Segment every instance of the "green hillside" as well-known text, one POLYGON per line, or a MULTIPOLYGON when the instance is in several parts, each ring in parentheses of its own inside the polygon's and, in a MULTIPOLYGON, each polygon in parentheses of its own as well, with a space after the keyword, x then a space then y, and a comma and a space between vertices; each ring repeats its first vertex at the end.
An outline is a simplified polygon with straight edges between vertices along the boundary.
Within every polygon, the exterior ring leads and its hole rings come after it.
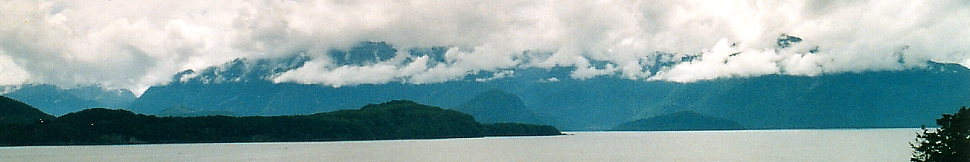
POLYGON ((0 125, 7 124, 25 124, 39 122, 43 120, 50 120, 55 117, 44 113, 38 109, 19 101, 9 98, 0 95, 0 125))
POLYGON ((308 115, 280 116, 262 117, 258 116, 244 117, 215 116, 195 117, 160 117, 137 114, 124 110, 116 110, 97 108, 67 114, 48 122, 4 126, 7 133, 0 134, 0 145, 49 145, 175 143, 256 142, 366 140, 450 138, 480 137, 498 135, 557 135, 561 134, 555 127, 540 125, 504 124, 494 124, 484 125, 475 121, 472 116, 457 111, 419 104, 411 101, 398 100, 379 104, 370 104, 358 110, 346 110, 308 115))

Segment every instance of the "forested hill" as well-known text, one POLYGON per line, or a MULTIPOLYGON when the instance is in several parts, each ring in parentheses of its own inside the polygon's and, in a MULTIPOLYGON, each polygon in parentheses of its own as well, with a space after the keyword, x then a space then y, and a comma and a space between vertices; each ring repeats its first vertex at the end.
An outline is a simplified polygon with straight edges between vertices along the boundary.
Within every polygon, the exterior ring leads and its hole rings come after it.
POLYGON ((43 120, 49 120, 54 118, 54 116, 44 113, 38 109, 26 104, 16 100, 2 96, 0 96, 0 125, 11 124, 24 124, 36 122, 39 122, 43 120))
POLYGON ((379 104, 367 105, 358 110, 345 110, 307 115, 260 117, 239 117, 217 116, 193 117, 160 117, 136 114, 129 111, 98 108, 67 114, 48 122, 4 125, 0 134, 0 145, 67 145, 110 144, 166 143, 205 143, 216 142, 309 141, 366 140, 402 139, 451 138, 520 135, 560 135, 559 130, 552 126, 509 123, 495 124, 482 124, 475 121, 472 116, 459 112, 420 104, 410 101, 398 100, 379 104))

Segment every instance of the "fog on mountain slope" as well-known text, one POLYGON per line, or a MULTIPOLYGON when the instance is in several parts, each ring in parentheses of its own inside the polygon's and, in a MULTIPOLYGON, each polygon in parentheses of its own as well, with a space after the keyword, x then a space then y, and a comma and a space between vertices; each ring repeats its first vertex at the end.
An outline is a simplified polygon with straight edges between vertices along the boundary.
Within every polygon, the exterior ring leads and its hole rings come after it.
POLYGON ((611 77, 599 77, 582 80, 570 79, 570 69, 560 68, 545 69, 534 68, 491 73, 483 72, 458 81, 428 84, 387 83, 334 87, 329 86, 271 82, 265 80, 264 76, 273 76, 272 70, 261 69, 263 63, 283 62, 290 67, 304 60, 297 56, 290 61, 284 60, 270 61, 246 60, 204 70, 192 78, 151 88, 128 109, 141 113, 153 114, 170 107, 181 105, 205 110, 228 111, 241 115, 271 115, 304 114, 353 108, 363 105, 397 99, 407 99, 442 107, 457 107, 492 89, 499 89, 519 97, 523 105, 552 124, 567 130, 604 130, 625 122, 686 110, 737 121, 748 128, 849 128, 872 127, 917 127, 922 124, 929 124, 937 114, 946 112, 955 105, 970 105, 970 70, 960 65, 931 63, 926 66, 896 71, 887 71, 829 74, 811 77, 803 76, 772 75, 683 83, 656 81, 640 81, 611 77), (218 69, 246 69, 250 70, 230 72, 218 69), (251 68, 238 68, 234 66, 245 66, 251 68))
MULTIPOLYGON (((625 122, 686 110, 737 121, 749 128, 806 128, 915 127, 926 123, 955 105, 970 105, 970 85, 965 81, 970 79, 970 71, 959 65, 928 62, 926 66, 892 71, 827 74, 811 77, 803 76, 769 75, 754 77, 732 78, 686 83, 632 80, 615 77, 599 77, 584 79, 572 79, 572 68, 530 68, 478 73, 459 80, 441 83, 413 84, 396 82, 336 87, 312 84, 276 83, 268 79, 288 70, 302 67, 310 60, 303 54, 286 58, 270 59, 238 59, 222 65, 196 71, 186 71, 172 78, 172 83, 152 87, 128 105, 111 105, 84 99, 99 99, 95 96, 115 96, 123 99, 99 98, 106 101, 124 101, 125 93, 101 92, 108 95, 94 95, 46 86, 24 86, 7 94, 16 96, 36 87, 42 90, 25 96, 39 98, 35 100, 25 99, 27 103, 41 105, 55 103, 68 106, 38 106, 42 111, 67 113, 90 107, 115 107, 128 109, 138 113, 157 114, 167 108, 183 106, 209 112, 229 112, 241 116, 305 114, 355 108, 366 104, 398 99, 407 99, 442 107, 456 107, 489 90, 498 89, 520 97, 522 104, 551 124, 567 130, 604 130, 625 122)), ((379 60, 383 54, 373 52, 390 51, 361 48, 343 53, 376 54, 366 59, 379 60)), ((441 55, 443 51, 428 50, 417 53, 430 56, 441 55)), ((369 48, 385 49, 390 45, 379 43, 368 43, 369 48)), ((793 36, 779 42, 780 46, 796 41, 793 36)), ((347 64, 368 64, 374 62, 357 60, 347 64)))
POLYGON ((0 85, 49 84, 65 87, 96 85, 111 89, 130 89, 138 97, 150 87, 168 84, 172 76, 184 70, 198 71, 240 58, 249 60, 276 59, 305 54, 310 60, 303 66, 270 76, 274 82, 343 86, 397 82, 423 84, 457 81, 474 75, 532 68, 566 68, 571 79, 614 77, 635 80, 657 80, 682 82, 778 74, 804 76, 887 70, 903 70, 924 66, 929 62, 952 63, 970 65, 970 38, 970 21, 970 4, 965 1, 826 1, 804 0, 776 1, 741 0, 710 1, 632 0, 598 1, 438 1, 431 3, 421 0, 382 2, 323 0, 293 1, 245 1, 227 0, 205 1, 176 0, 170 1, 102 1, 94 2, 53 0, 49 1, 13 1, 0 6, 0 19, 13 21, 0 21, 0 74, 0 85), (356 48, 375 49, 364 53, 342 53, 356 48), (422 55, 420 51, 431 51, 442 55, 422 55), (384 43, 395 48, 382 48, 384 43))
POLYGON ((947 107, 967 104, 966 69, 956 64, 970 65, 970 39, 953 39, 970 37, 969 23, 970 4, 959 1, 622 1, 447 1, 432 3, 405 1, 381 3, 321 1, 280 1, 245 2, 175 1, 145 3, 46 1, 18 1, 0 5, 1 17, 11 21, 1 21, 0 40, 0 85, 37 84, 64 87, 96 85, 109 89, 129 88, 138 99, 134 100, 126 94, 105 98, 87 98, 96 95, 68 93, 61 89, 39 93, 4 92, 56 115, 87 107, 120 107, 140 113, 156 114, 169 107, 184 106, 207 111, 224 111, 242 115, 304 114, 353 108, 394 99, 410 99, 443 107, 455 107, 490 89, 500 89, 519 96, 526 107, 567 129, 598 130, 628 121, 686 110, 734 120, 755 128, 803 128, 916 126, 947 107))
MULTIPOLYGON (((750 128, 810 128, 915 127, 925 123, 954 105, 970 105, 970 85, 965 81, 970 79, 970 70, 960 65, 928 62, 923 66, 887 71, 852 72, 804 76, 772 75, 726 78, 686 83, 659 81, 634 80, 617 77, 574 78, 575 69, 564 67, 543 68, 527 67, 497 71, 479 71, 459 79, 446 82, 418 84, 402 82, 376 82, 372 84, 347 85, 336 87, 328 85, 279 82, 273 78, 312 63, 311 56, 296 54, 288 57, 267 59, 236 59, 221 65, 199 70, 186 70, 172 77, 170 83, 151 87, 139 98, 124 106, 89 101, 90 97, 111 95, 79 95, 68 89, 59 89, 48 86, 40 89, 55 89, 25 96, 41 98, 24 102, 45 104, 78 100, 82 102, 63 102, 72 107, 65 110, 58 110, 64 106, 38 107, 45 111, 66 113, 79 107, 121 107, 138 113, 157 114, 165 109, 180 106, 195 108, 205 112, 229 112, 242 116, 308 114, 353 108, 368 104, 398 99, 407 99, 442 107, 456 107, 491 89, 499 89, 518 96, 523 105, 548 122, 566 130, 605 130, 621 123, 684 110, 688 110, 736 121, 750 128)), ((406 62, 420 61, 397 57, 389 58, 391 54, 406 51, 421 58, 446 60, 447 51, 439 48, 400 50, 394 49, 390 44, 378 42, 365 42, 347 51, 335 50, 330 52, 335 58, 342 55, 343 67, 378 65, 387 60, 401 59, 406 62)), ((789 48, 805 40, 792 36, 784 36, 776 40, 778 47, 789 48)), ((103 92, 122 99, 100 98, 106 101, 125 101, 126 93, 103 92)), ((673 66, 683 62, 691 62, 698 58, 683 58, 672 62, 656 62, 673 66)), ((600 68, 610 67, 609 63, 602 62, 591 65, 600 68)))

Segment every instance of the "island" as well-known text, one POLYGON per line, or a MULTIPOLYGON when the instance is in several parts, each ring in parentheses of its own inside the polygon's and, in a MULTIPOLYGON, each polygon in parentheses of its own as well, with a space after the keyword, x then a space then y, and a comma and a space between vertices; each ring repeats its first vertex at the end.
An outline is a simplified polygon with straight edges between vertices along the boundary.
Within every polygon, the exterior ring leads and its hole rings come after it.
POLYGON ((621 124, 611 129, 615 131, 686 131, 709 130, 738 130, 745 129, 738 122, 731 120, 707 116, 691 111, 679 111, 670 114, 666 114, 648 118, 642 119, 621 124))
POLYGON ((432 106, 423 105, 412 101, 396 100, 379 104, 370 104, 355 110, 343 110, 306 115, 233 117, 229 116, 163 117, 139 114, 124 110, 100 108, 88 109, 54 118, 30 106, 8 98, 0 96, 0 110, 11 110, 0 113, 0 145, 8 146, 59 145, 147 144, 168 143, 217 143, 240 142, 294 142, 317 141, 375 140, 453 138, 464 138, 494 136, 546 136, 563 134, 554 126, 516 123, 505 123, 483 124, 478 122, 470 115, 456 111, 432 106))

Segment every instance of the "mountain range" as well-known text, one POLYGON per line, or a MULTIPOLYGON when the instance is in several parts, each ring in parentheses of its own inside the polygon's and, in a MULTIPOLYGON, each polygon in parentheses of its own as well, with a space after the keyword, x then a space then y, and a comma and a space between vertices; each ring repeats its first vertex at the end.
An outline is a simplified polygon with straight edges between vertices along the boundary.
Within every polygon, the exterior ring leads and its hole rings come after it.
POLYGON ((125 89, 113 90, 104 89, 98 86, 87 86, 68 88, 61 88, 53 85, 41 84, 28 84, 26 85, 2 87, 8 91, 2 95, 8 97, 27 103, 42 110, 47 113, 58 116, 94 107, 126 107, 136 99, 135 95, 130 91, 125 89))
MULTIPOLYGON (((40 93, 9 92, 3 95, 36 105, 42 110, 57 115, 77 109, 66 105, 94 107, 115 107, 145 114, 158 114, 165 109, 175 107, 188 107, 202 111, 230 112, 242 116, 255 116, 305 114, 357 108, 368 104, 403 99, 440 107, 469 111, 491 105, 492 110, 477 114, 493 114, 489 116, 475 117, 482 120, 535 121, 545 122, 565 130, 606 130, 626 122, 684 111, 690 111, 718 118, 736 121, 749 129, 907 127, 931 126, 936 116, 970 104, 970 70, 961 65, 929 62, 921 67, 888 71, 848 72, 809 76, 771 75, 727 78, 686 83, 624 79, 618 76, 605 76, 583 79, 570 78, 571 67, 507 69, 515 74, 507 77, 494 77, 502 73, 485 71, 447 82, 419 84, 393 82, 382 84, 347 85, 338 87, 325 85, 290 83, 274 83, 269 79, 283 72, 301 67, 310 59, 302 54, 290 57, 251 60, 239 59, 217 66, 197 71, 187 70, 176 75, 170 83, 151 87, 136 99, 127 95, 118 95, 109 102, 63 94, 71 94, 62 89, 40 93), (43 106, 44 101, 75 101, 76 97, 85 102, 56 106, 43 106)), ((398 51, 382 43, 364 43, 347 51, 335 51, 330 54, 342 65, 367 64, 384 60, 398 51)), ((444 51, 431 49, 410 51, 439 58, 444 51)), ((19 91, 28 91, 30 87, 22 87, 19 91)))

